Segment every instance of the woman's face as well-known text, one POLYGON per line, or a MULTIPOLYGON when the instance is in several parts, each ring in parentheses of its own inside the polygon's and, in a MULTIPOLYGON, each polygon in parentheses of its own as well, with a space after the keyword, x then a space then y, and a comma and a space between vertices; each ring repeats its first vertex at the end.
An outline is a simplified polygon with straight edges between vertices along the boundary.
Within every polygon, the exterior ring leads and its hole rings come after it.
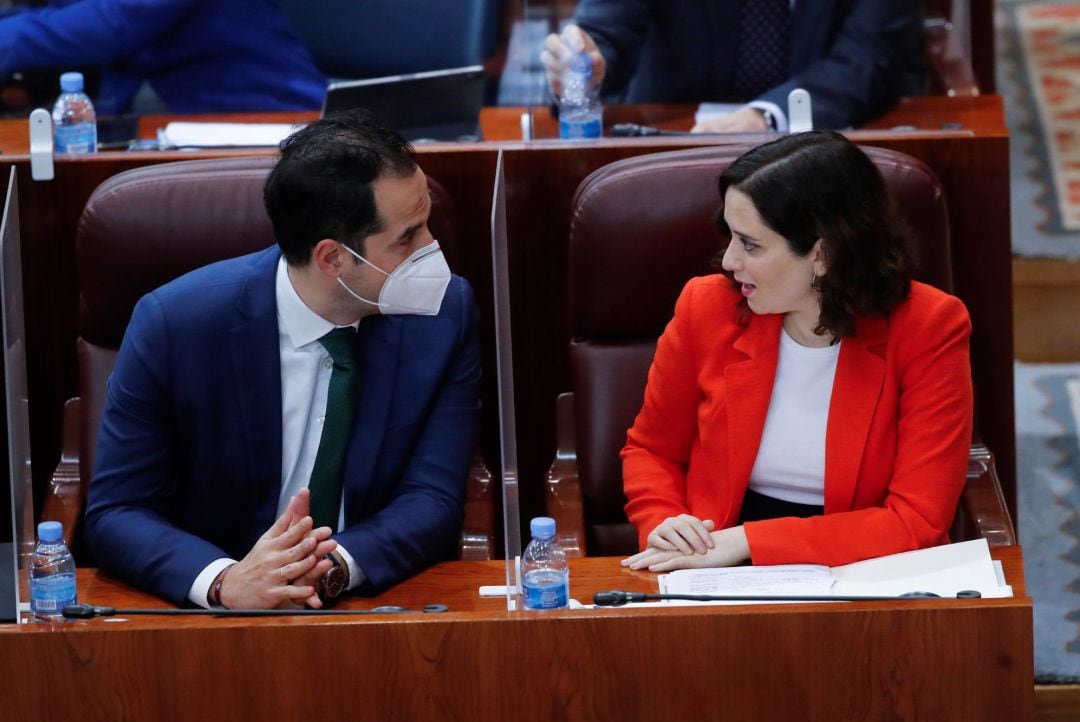
POLYGON ((820 311, 818 292, 811 286, 812 277, 823 275, 826 269, 822 257, 820 238, 806 256, 797 256, 783 237, 764 224, 752 200, 745 193, 730 187, 725 194, 724 219, 731 231, 732 239, 722 259, 722 267, 734 275, 751 310, 758 314, 793 314, 804 317, 806 322, 816 324, 820 311))

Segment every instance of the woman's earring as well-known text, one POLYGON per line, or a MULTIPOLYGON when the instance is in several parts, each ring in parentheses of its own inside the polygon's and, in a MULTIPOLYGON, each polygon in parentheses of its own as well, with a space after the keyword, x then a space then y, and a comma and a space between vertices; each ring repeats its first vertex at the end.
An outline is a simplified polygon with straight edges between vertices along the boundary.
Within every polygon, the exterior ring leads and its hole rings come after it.
POLYGON ((812 289, 818 290, 820 277, 816 274, 812 274, 810 284, 812 289))

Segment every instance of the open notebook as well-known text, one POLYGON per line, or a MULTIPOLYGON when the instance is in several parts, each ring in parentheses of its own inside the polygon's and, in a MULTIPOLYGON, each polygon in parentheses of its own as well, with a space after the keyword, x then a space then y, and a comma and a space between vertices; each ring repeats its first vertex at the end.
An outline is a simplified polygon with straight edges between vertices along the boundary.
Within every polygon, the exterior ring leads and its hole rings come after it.
MULTIPOLYGON (((837 567, 810 565, 789 565, 680 570, 659 577, 661 593, 671 594, 841 596, 896 596, 913 592, 930 592, 943 597, 954 597, 961 590, 978 590, 984 598, 1012 597, 1012 588, 1005 583, 1000 564, 991 559, 985 538, 875 558, 837 567)), ((700 602, 671 601, 670 604, 695 604, 700 602)))

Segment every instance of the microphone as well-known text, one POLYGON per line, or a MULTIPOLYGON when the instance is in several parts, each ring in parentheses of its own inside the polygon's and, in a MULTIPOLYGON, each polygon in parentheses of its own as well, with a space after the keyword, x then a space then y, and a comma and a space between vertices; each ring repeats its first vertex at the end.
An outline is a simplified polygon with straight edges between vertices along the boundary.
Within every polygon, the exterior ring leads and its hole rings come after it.
POLYGON ((168 608, 156 609, 119 609, 107 606, 97 606, 89 604, 65 605, 62 611, 62 616, 67 619, 90 619, 100 617, 146 615, 187 616, 185 615, 227 617, 321 616, 398 614, 421 613, 438 613, 447 612, 449 608, 444 604, 429 604, 418 610, 389 605, 366 610, 356 609, 206 609, 199 608, 191 609, 168 608))
POLYGON ((611 132, 612 137, 631 137, 654 136, 664 135, 669 136, 681 136, 690 135, 690 133, 685 131, 672 131, 631 123, 621 123, 613 125, 611 132))
MULTIPOLYGON (((595 592, 593 601, 596 606, 622 606, 628 603, 652 600, 676 600, 705 602, 712 601, 758 601, 813 602, 852 601, 903 601, 925 599, 944 598, 935 593, 922 591, 910 592, 898 596, 858 595, 769 595, 760 594, 738 595, 650 594, 639 592, 627 592, 618 590, 595 592)), ((970 599, 981 598, 981 593, 976 590, 961 590, 956 595, 956 599, 970 599)))

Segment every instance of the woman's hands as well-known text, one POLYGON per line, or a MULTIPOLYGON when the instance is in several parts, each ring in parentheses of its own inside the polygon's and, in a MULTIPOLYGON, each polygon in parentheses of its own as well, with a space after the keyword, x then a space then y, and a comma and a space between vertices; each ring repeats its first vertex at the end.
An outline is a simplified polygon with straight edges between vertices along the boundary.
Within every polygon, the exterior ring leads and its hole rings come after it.
POLYGON ((621 564, 635 570, 646 569, 655 572, 671 571, 677 569, 733 566, 749 559, 750 552, 744 529, 740 526, 711 532, 715 525, 711 520, 701 520, 687 514, 664 520, 648 537, 648 546, 644 551, 622 560, 621 564))

